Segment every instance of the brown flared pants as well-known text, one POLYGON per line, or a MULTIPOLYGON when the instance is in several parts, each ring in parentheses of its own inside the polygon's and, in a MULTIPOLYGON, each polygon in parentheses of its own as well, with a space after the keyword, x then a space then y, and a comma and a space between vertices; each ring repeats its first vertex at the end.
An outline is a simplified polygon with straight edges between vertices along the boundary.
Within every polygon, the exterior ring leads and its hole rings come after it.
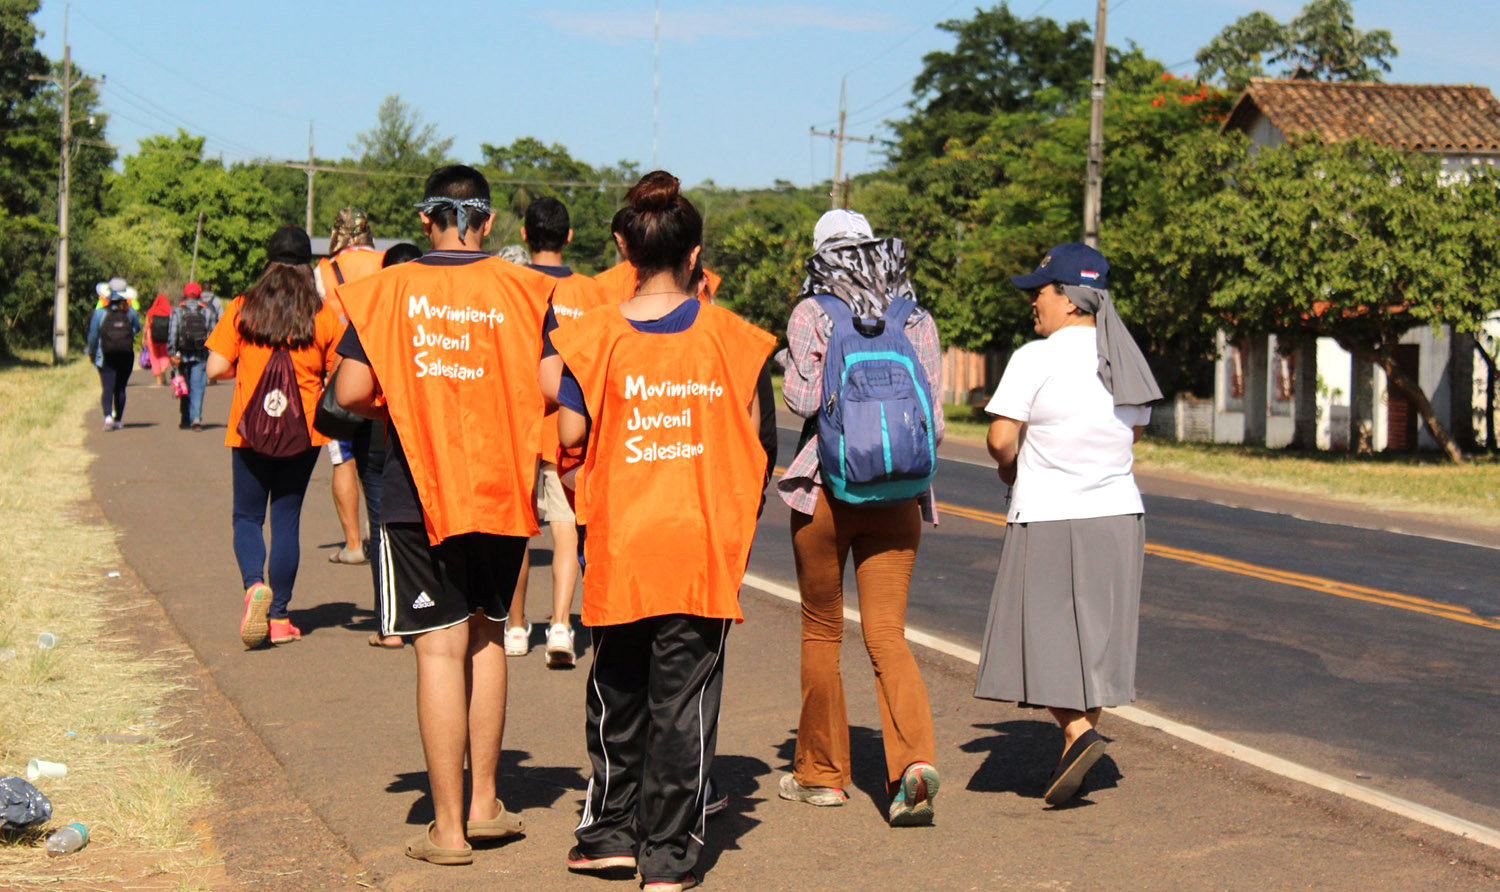
POLYGON ((822 493, 812 516, 793 511, 790 524, 802 604, 801 682, 802 700, 794 767, 796 781, 806 786, 847 788, 851 785, 849 729, 839 661, 843 632, 843 569, 851 549, 854 555, 860 619, 876 679, 889 790, 894 790, 905 768, 914 762, 934 762, 935 750, 931 712, 926 688, 904 635, 908 587, 922 528, 917 500, 882 507, 856 507, 838 501, 822 493))

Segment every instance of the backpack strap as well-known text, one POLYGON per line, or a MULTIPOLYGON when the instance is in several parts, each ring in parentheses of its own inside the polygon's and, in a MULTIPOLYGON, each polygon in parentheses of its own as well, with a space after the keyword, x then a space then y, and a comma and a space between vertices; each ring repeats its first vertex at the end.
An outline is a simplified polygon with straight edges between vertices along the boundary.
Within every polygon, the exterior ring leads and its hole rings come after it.
POLYGON ((854 317, 852 310, 844 301, 834 296, 825 294, 810 296, 819 306, 836 326, 842 321, 852 321, 854 317))
POLYGON ((888 305, 882 317, 886 322, 887 330, 904 331, 909 319, 917 309, 917 304, 909 298, 902 297, 894 300, 888 305))

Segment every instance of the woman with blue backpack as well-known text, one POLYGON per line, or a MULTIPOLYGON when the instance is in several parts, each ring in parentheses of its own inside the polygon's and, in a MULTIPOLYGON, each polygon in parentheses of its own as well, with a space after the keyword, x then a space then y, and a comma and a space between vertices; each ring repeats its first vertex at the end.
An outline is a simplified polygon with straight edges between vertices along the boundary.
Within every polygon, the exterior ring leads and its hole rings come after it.
POLYGON ((853 551, 864 639, 875 671, 890 800, 888 815, 891 826, 930 825, 939 784, 930 705, 920 671, 905 639, 905 614, 910 579, 924 521, 937 523, 930 485, 944 428, 941 400, 941 349, 933 317, 917 305, 907 272, 904 244, 896 238, 877 239, 862 214, 837 209, 824 214, 814 229, 814 253, 788 327, 788 349, 783 353, 784 399, 789 409, 807 420, 797 454, 777 487, 791 511, 791 531, 803 610, 801 656, 802 703, 793 773, 780 779, 780 798, 822 806, 842 806, 851 782, 849 730, 838 661, 843 635, 843 571, 853 551))

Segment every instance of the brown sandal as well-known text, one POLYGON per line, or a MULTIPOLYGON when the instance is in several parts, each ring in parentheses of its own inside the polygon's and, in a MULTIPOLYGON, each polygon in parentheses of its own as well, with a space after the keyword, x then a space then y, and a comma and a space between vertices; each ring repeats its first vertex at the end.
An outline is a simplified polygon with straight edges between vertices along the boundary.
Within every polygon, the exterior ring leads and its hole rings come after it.
POLYGON ((437 865, 452 866, 473 864, 473 848, 466 843, 461 849, 442 848, 433 843, 430 835, 435 826, 435 820, 428 823, 422 834, 407 844, 405 853, 408 857, 437 865))
POLYGON ((469 840, 486 841, 503 839, 522 834, 524 830, 524 823, 520 816, 506 811, 502 803, 497 798, 496 803, 498 813, 494 819, 467 821, 465 835, 469 840))

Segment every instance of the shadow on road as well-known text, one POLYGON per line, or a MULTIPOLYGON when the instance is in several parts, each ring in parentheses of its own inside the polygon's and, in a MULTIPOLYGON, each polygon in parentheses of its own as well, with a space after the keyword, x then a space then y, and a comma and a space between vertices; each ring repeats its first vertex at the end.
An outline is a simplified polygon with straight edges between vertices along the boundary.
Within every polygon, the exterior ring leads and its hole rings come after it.
MULTIPOLYGON (((964 788, 974 792, 1011 793, 1027 798, 1041 799, 1063 746, 1061 730, 1052 722, 1021 720, 975 725, 975 729, 991 732, 960 746, 964 752, 985 754, 984 760, 964 788)), ((1123 776, 1110 756, 1106 755, 1089 771, 1084 787, 1084 792, 1115 788, 1123 776)), ((1056 809, 1060 810, 1093 804, 1082 795, 1056 809)))
POLYGON ((750 796, 759 786, 757 779, 772 772, 770 765, 758 758, 736 755, 717 755, 712 764, 712 776, 719 789, 729 797, 729 803, 725 810, 710 819, 708 835, 694 872, 700 879, 712 870, 725 850, 740 850, 739 840, 763 822, 751 814, 766 800, 750 796))
POLYGON ((358 606, 351 602, 340 601, 323 603, 307 609, 288 611, 294 623, 305 634, 316 629, 340 627, 363 631, 375 629, 374 615, 372 608, 358 606))

